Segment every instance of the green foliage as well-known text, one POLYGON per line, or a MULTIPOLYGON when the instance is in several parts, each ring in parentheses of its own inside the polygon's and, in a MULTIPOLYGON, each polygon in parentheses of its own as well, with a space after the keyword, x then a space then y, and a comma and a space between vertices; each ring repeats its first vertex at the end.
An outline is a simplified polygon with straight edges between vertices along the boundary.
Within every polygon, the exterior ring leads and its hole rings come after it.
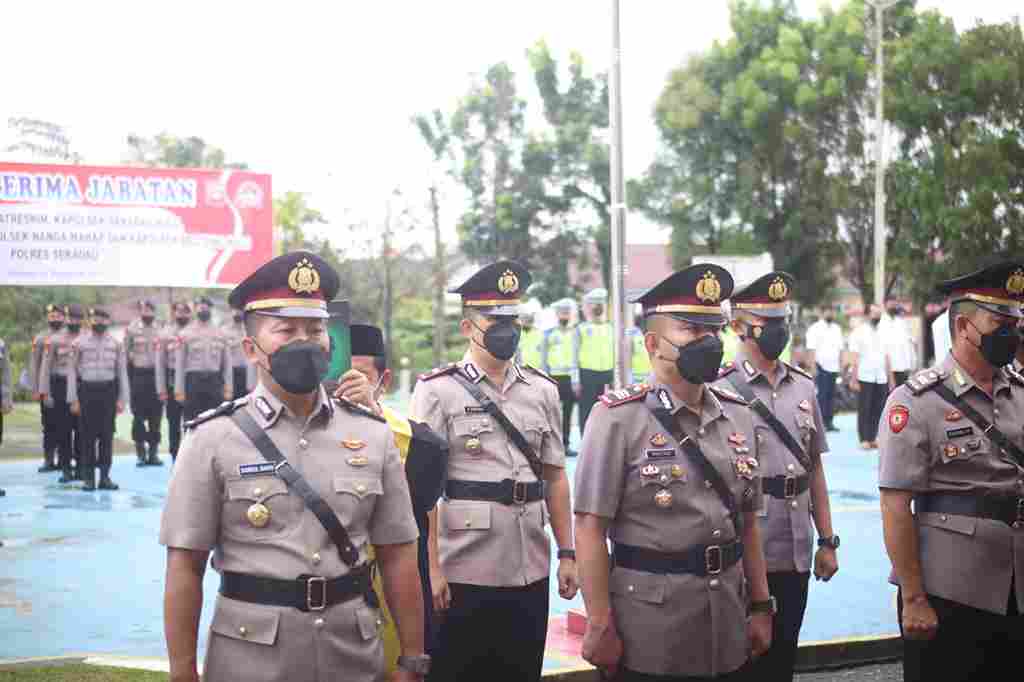
POLYGON ((278 245, 280 255, 296 249, 305 247, 307 240, 304 230, 306 226, 313 224, 322 224, 326 222, 321 212, 308 206, 305 196, 302 192, 288 191, 282 196, 274 199, 273 204, 273 224, 280 231, 278 245))
POLYGON ((226 163, 226 154, 222 149, 208 144, 198 136, 178 137, 166 132, 162 132, 152 137, 143 137, 131 134, 125 139, 136 162, 152 167, 189 168, 231 168, 241 170, 247 169, 247 165, 243 163, 226 163))

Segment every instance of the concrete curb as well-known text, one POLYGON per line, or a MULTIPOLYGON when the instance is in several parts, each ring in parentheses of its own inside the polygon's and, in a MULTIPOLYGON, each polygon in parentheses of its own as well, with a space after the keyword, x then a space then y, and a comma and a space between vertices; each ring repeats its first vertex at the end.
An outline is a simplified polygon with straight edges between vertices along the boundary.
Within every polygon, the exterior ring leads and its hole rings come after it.
POLYGON ((79 664, 84 663, 88 657, 87 655, 67 655, 65 656, 12 659, 0 659, 0 671, 7 671, 28 668, 52 667, 79 664))

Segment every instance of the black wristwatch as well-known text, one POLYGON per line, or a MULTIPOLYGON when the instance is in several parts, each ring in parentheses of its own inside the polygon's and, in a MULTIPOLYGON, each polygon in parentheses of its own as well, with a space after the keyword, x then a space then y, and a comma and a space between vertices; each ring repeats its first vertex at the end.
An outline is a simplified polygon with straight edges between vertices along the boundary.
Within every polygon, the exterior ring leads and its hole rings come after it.
POLYGON ((777 613, 777 601, 775 596, 770 596, 768 600, 762 601, 752 601, 750 605, 750 614, 758 614, 760 613, 774 615, 777 613))
POLYGON ((430 673, 431 661, 431 656, 424 654, 412 656, 400 655, 397 659, 397 666, 402 669, 418 675, 425 676, 430 673))
POLYGON ((576 560, 576 553, 574 549, 559 549, 557 552, 557 559, 569 559, 576 560))
POLYGON ((822 537, 817 540, 817 545, 820 547, 826 547, 830 548, 834 550, 838 549, 840 545, 840 537, 837 535, 833 535, 830 537, 822 537))

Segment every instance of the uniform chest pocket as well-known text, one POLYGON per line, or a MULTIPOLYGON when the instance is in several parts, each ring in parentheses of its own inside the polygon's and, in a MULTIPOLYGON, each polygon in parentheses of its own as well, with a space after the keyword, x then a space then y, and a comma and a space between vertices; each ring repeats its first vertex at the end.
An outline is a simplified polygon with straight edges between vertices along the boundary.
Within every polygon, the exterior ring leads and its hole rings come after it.
POLYGON ((805 451, 808 451, 812 443, 816 441, 817 429, 813 418, 809 413, 803 412, 799 412, 794 416, 798 441, 805 451))
POLYGON ((290 492, 282 480, 274 476, 252 476, 227 481, 225 508, 222 517, 222 530, 226 536, 255 542, 275 540, 294 532, 298 527, 304 505, 300 498, 290 492))
POLYGON ((938 442, 936 453, 937 461, 943 464, 955 464, 971 460, 976 457, 990 455, 991 449, 989 441, 975 432, 963 437, 942 440, 938 442))
POLYGON ((541 449, 544 438, 550 429, 547 425, 542 422, 529 422, 522 431, 527 441, 534 450, 539 457, 541 454, 541 449))
POLYGON ((612 594, 654 604, 662 604, 664 600, 666 579, 664 575, 627 570, 616 569, 611 572, 609 588, 612 594))
POLYGON ((338 475, 333 478, 334 495, 331 504, 335 509, 343 525, 347 528, 364 528, 368 523, 378 499, 383 493, 382 481, 379 477, 369 476, 338 475))
POLYGON ((456 452, 467 453, 472 456, 478 456, 482 454, 488 442, 493 440, 496 428, 489 417, 473 417, 460 417, 453 420, 452 428, 453 438, 451 445, 456 452))

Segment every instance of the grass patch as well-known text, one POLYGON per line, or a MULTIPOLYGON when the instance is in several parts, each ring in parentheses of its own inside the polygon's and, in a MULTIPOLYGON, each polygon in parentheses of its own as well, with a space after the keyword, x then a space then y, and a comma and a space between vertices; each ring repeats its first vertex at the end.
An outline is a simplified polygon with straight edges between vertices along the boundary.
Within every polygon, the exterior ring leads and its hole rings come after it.
POLYGON ((20 668, 8 670, 0 670, 0 682, 165 682, 170 678, 166 673, 82 664, 67 665, 33 668, 20 668))
MULTIPOLYGON (((13 412, 4 416, 3 442, 0 446, 0 460, 36 459, 42 462, 42 428, 39 404, 34 402, 15 403, 13 412)), ((122 452, 134 452, 134 444, 130 442, 131 432, 131 418, 130 410, 126 408, 125 412, 116 418, 116 428, 113 449, 115 454, 122 452)), ((167 428, 165 419, 162 427, 167 428)))

